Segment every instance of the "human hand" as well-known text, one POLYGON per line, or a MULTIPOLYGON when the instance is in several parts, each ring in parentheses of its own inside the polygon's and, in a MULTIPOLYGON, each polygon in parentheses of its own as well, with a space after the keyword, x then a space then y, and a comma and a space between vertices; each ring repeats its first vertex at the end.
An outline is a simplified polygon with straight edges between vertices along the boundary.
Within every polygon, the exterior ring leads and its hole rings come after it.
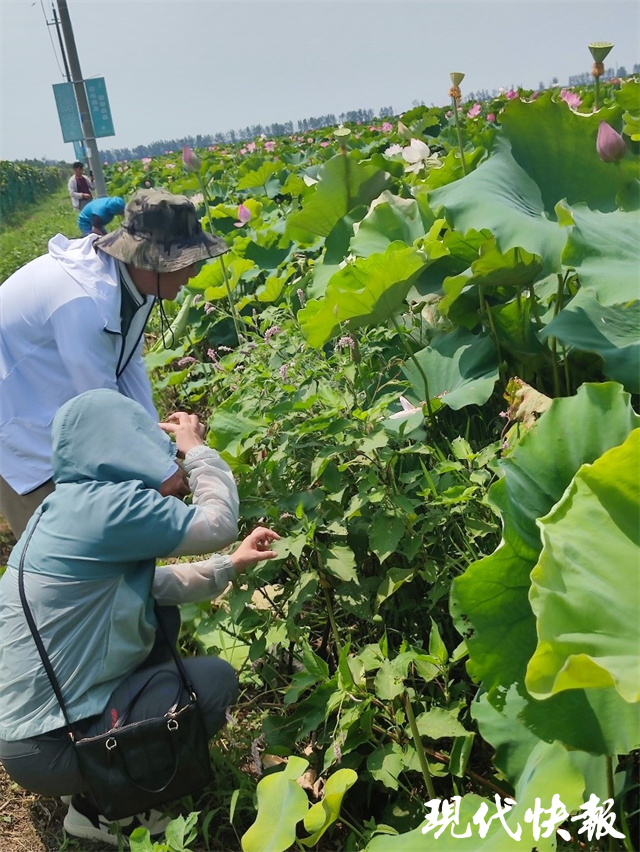
POLYGON ((179 465, 177 470, 168 479, 164 480, 159 489, 159 493, 164 497, 171 496, 182 499, 191 493, 187 475, 183 468, 179 465))
POLYGON ((272 541, 280 539, 280 536, 274 531, 264 527, 257 527, 242 541, 237 549, 231 556, 231 560, 235 568, 237 573, 243 573, 246 569, 254 566, 257 562, 268 559, 271 559, 277 556, 277 551, 269 549, 272 541))
POLYGON ((82 198, 88 199, 92 198, 91 194, 86 193, 82 193, 82 198))
POLYGON ((183 456, 190 450, 204 443, 205 429, 204 424, 201 424, 197 415, 191 414, 184 412, 176 412, 169 415, 165 422, 159 423, 160 428, 164 431, 174 435, 179 454, 183 456))

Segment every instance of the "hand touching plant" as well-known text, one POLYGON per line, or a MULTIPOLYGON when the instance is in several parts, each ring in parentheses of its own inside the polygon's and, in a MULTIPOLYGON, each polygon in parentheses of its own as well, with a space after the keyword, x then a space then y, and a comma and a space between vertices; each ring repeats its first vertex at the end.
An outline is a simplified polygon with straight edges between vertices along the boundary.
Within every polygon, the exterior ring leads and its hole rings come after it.
POLYGON ((257 527, 242 541, 236 551, 230 556, 237 573, 243 573, 246 569, 254 566, 257 562, 276 557, 277 554, 275 550, 270 549, 271 542, 280 539, 280 536, 274 531, 264 527, 257 527))

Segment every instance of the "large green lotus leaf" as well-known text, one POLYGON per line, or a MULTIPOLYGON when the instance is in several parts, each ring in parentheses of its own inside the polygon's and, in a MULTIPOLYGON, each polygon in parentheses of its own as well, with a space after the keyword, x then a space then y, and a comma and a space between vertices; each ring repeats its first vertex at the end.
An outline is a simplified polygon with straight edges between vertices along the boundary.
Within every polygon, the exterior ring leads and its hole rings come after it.
MULTIPOLYGON (((528 432, 509 458, 501 463, 506 475, 491 488, 490 498, 503 514, 504 540, 493 554, 471 565, 464 574, 453 581, 451 607, 460 630, 467 635, 470 674, 482 683, 492 704, 501 711, 511 685, 523 684, 528 662, 536 648, 536 623, 528 598, 530 578, 542 546, 535 520, 547 514, 560 498, 583 463, 592 463, 611 447, 620 445, 640 422, 629 403, 629 397, 618 384, 584 384, 575 397, 555 400, 533 429, 528 432)), ((640 715, 635 707, 624 701, 613 688, 566 691, 542 702, 520 692, 528 701, 518 717, 538 736, 546 741, 561 740, 566 746, 596 753, 623 753, 640 743, 640 715)))
POLYGON ((297 316, 302 330, 310 345, 321 348, 339 329, 341 324, 349 320, 349 328, 385 322, 400 308, 417 275, 427 262, 425 255, 403 243, 397 242, 390 245, 384 254, 372 255, 365 259, 358 259, 342 268, 330 279, 324 300, 310 300, 297 316))
POLYGON ((239 180, 236 186, 237 190, 251 189, 261 187, 266 187, 269 179, 282 170, 282 164, 272 161, 265 161, 258 169, 245 173, 239 180))
POLYGON ((617 380, 631 393, 640 393, 640 300, 604 307, 590 291, 581 290, 568 306, 559 313, 538 336, 543 339, 555 336, 560 342, 573 349, 597 354, 603 361, 603 371, 607 377, 617 380))
POLYGON ((618 90, 613 93, 614 100, 622 107, 627 110, 637 113, 640 109, 640 83, 636 80, 629 79, 618 90))
POLYGON ((573 222, 562 257, 564 265, 577 270, 582 288, 592 291, 603 306, 640 298, 640 211, 629 212, 617 211, 606 213, 590 210, 582 204, 568 210, 563 208, 562 213, 573 222))
POLYGON ((565 197, 569 203, 584 202, 592 209, 610 211, 618 208, 616 197, 625 185, 631 182, 637 183, 638 165, 632 157, 626 158, 618 164, 606 163, 599 158, 595 147, 600 122, 604 121, 619 128, 623 109, 619 105, 603 108, 595 113, 576 113, 562 99, 554 101, 552 91, 547 91, 530 103, 517 98, 507 104, 500 117, 500 121, 516 161, 539 188, 545 210, 551 215, 557 202, 565 197))
POLYGON ((246 258, 240 257, 231 252, 205 265, 197 276, 191 280, 189 284, 190 288, 202 291, 206 301, 212 301, 228 297, 225 284, 224 271, 226 270, 230 292, 234 291, 242 277, 255 268, 256 272, 259 271, 254 261, 246 258))
POLYGON ((505 540, 515 543, 516 535, 537 558, 541 547, 540 534, 536 524, 537 519, 547 514, 560 498, 583 463, 592 463, 607 450, 622 443, 632 429, 640 425, 640 419, 631 406, 629 396, 618 383, 584 383, 573 397, 554 400, 535 427, 524 436, 511 455, 501 461, 500 465, 506 476, 492 487, 490 497, 503 514, 505 540))
POLYGON ((331 231, 336 222, 344 216, 353 208, 362 204, 368 204, 385 189, 390 179, 388 174, 374 166, 358 162, 349 156, 338 154, 326 162, 320 173, 320 179, 315 192, 307 201, 302 209, 291 214, 287 221, 287 232, 292 238, 302 242, 309 242, 316 236, 326 237, 331 231))
POLYGON ((375 253, 383 253, 392 241, 401 241, 411 246, 416 239, 425 235, 428 229, 433 224, 434 218, 424 221, 419 205, 415 199, 405 199, 394 195, 386 190, 372 202, 368 213, 359 224, 350 246, 352 252, 364 258, 375 253))
POLYGON ((374 838, 366 847, 365 852, 418 852, 423 849, 441 852, 508 852, 517 848, 525 852, 551 852, 556 849, 555 831, 542 830, 539 839, 534 838, 533 825, 525 819, 527 810, 534 807, 537 799, 543 809, 551 809, 553 794, 557 794, 569 813, 576 811, 591 792, 587 785, 594 768, 601 769, 604 777, 604 760, 568 751, 559 744, 538 742, 531 750, 515 789, 514 798, 516 802, 504 817, 509 833, 496 815, 496 803, 472 794, 461 797, 458 825, 448 826, 441 834, 442 819, 424 835, 422 829, 430 824, 426 820, 419 827, 403 835, 393 836, 385 835, 374 838), (484 820, 492 820, 485 838, 480 838, 479 825, 473 820, 481 807, 485 810, 484 820), (469 837, 463 837, 470 827, 469 837))
POLYGON ((323 789, 323 799, 312 806, 304 818, 304 826, 307 831, 312 832, 311 836, 300 840, 307 847, 315 846, 328 828, 338 819, 343 798, 345 794, 357 780, 358 776, 354 770, 347 768, 341 768, 328 778, 323 789))
POLYGON ((498 248, 503 253, 518 246, 540 257, 547 272, 561 269, 561 254, 568 234, 545 214, 540 188, 514 159, 508 140, 499 138, 494 155, 464 178, 430 193, 430 203, 435 212, 444 209, 447 221, 459 231, 488 229, 494 234, 498 248))
POLYGON ((538 645, 527 667, 526 688, 535 698, 545 698, 568 689, 614 686, 626 701, 636 702, 640 700, 640 553, 640 429, 635 429, 621 446, 612 448, 591 465, 585 465, 578 472, 561 500, 550 513, 538 521, 542 534, 543 550, 531 576, 530 602, 537 619, 538 645))
POLYGON ((305 817, 309 808, 309 801, 306 793, 296 780, 304 771, 308 765, 308 761, 292 755, 284 770, 267 776, 260 781, 257 787, 257 803, 258 813, 255 821, 240 839, 243 852, 285 852, 295 843, 297 823, 305 817))
MULTIPOLYGON (((488 336, 473 335, 464 328, 458 328, 451 332, 443 333, 434 338, 431 345, 416 353, 415 358, 428 378, 430 399, 437 399, 455 411, 472 404, 482 405, 490 398, 499 375, 497 354, 492 339, 488 336)), ((414 361, 410 359, 404 363, 403 372, 412 385, 414 393, 418 399, 425 400, 424 380, 414 361)))
POLYGON ((470 268, 458 276, 448 278, 442 283, 445 295, 439 304, 439 310, 446 315, 451 305, 460 295, 465 288, 473 286, 486 288, 503 287, 523 288, 533 283, 538 277, 542 269, 541 258, 519 247, 512 248, 502 253, 496 244, 496 240, 492 237, 480 247, 479 257, 471 264, 470 268))
POLYGON ((321 298, 325 294, 327 285, 332 276, 338 272, 349 253, 349 244, 354 232, 355 225, 365 216, 368 210, 367 206, 360 205, 338 220, 325 240, 324 253, 313 265, 312 280, 307 290, 307 298, 321 298))

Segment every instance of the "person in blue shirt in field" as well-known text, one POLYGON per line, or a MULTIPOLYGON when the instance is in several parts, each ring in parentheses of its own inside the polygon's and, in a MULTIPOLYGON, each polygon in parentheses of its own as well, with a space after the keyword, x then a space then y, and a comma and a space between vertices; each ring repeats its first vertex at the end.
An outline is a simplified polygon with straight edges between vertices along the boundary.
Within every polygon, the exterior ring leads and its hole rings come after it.
POLYGON ((91 201, 85 205, 78 215, 78 225, 83 237, 92 233, 104 236, 107 232, 105 226, 117 215, 122 215, 125 208, 125 203, 123 198, 119 197, 101 197, 91 201))

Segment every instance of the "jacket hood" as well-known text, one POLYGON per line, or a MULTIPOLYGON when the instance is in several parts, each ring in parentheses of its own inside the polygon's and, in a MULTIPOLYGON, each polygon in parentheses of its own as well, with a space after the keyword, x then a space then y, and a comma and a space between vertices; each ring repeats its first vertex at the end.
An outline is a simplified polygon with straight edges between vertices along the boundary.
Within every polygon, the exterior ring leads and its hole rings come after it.
POLYGON ((85 392, 67 402, 59 409, 53 421, 52 434, 52 456, 53 478, 56 483, 89 481, 116 482, 139 480, 147 487, 158 489, 167 476, 176 453, 176 445, 139 403, 111 389, 93 389, 85 392))

